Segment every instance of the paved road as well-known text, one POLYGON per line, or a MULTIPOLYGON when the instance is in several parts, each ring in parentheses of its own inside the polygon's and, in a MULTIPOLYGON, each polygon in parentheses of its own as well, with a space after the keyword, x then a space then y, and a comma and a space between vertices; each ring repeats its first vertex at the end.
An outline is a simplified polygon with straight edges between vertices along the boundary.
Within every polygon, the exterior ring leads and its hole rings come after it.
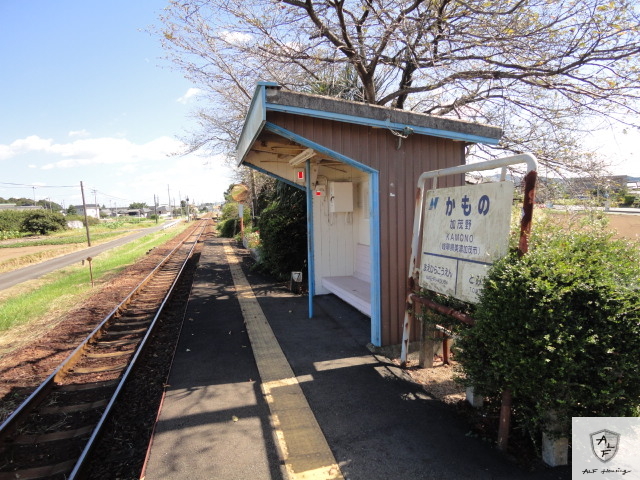
POLYGON ((172 222, 153 227, 142 229, 124 237, 99 245, 90 247, 59 257, 40 263, 32 265, 13 271, 0 274, 0 290, 6 289, 20 283, 40 277, 53 271, 84 260, 89 257, 94 257, 107 250, 124 245, 128 243, 151 233, 167 228, 176 224, 178 222, 172 222))

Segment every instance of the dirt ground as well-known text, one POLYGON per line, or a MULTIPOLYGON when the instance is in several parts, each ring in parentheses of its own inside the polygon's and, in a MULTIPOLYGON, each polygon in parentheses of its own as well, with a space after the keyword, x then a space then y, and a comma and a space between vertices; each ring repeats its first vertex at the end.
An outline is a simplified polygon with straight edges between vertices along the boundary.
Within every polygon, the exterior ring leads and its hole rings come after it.
POLYGON ((31 255, 40 252, 52 249, 52 246, 48 245, 44 246, 29 246, 17 248, 6 248, 0 249, 0 264, 4 261, 22 256, 31 255))
POLYGON ((608 214, 610 227, 616 231, 618 236, 632 240, 640 240, 640 214, 608 214))

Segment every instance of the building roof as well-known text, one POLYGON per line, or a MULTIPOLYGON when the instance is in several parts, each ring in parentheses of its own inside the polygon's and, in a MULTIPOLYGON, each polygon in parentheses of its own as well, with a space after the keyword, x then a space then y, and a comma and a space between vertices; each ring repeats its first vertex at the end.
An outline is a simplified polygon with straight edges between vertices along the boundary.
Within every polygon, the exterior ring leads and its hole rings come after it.
POLYGON ((260 82, 257 86, 245 122, 242 133, 237 145, 237 159, 239 163, 243 161, 265 124, 267 111, 281 112, 379 128, 387 128, 402 135, 410 134, 427 135, 472 143, 497 144, 502 136, 502 129, 498 127, 408 111, 328 97, 285 91, 275 83, 260 82))
POLYGON ((98 208, 102 208, 98 205, 94 204, 86 204, 84 205, 75 205, 73 206, 77 209, 90 208, 94 208, 92 209, 98 208))

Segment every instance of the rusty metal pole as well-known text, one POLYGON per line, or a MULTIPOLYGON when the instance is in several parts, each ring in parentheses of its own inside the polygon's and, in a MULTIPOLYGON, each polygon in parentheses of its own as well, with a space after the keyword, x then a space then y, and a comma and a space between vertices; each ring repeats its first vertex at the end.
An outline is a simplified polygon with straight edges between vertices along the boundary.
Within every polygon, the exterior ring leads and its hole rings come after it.
POLYGON ((497 446, 500 451, 506 451, 508 446, 511 414, 512 396, 510 389, 506 389, 502 394, 502 400, 500 414, 500 421, 498 435, 498 441, 497 446))
POLYGON ((523 215, 521 220, 520 231, 519 247, 518 249, 521 256, 528 252, 528 240, 531 230, 533 215, 533 211, 535 200, 535 192, 537 176, 537 171, 533 170, 528 172, 524 179, 523 215))
MULTIPOLYGON (((525 255, 528 251, 528 240, 531 230, 533 215, 533 211, 535 200, 535 189, 537 177, 537 171, 533 170, 528 172, 524 179, 523 215, 521 220, 519 244, 518 249, 519 255, 525 255)), ((512 395, 510 390, 506 389, 502 395, 502 400, 500 412, 500 419, 498 435, 498 447, 501 451, 505 451, 508 447, 511 413, 512 395)))

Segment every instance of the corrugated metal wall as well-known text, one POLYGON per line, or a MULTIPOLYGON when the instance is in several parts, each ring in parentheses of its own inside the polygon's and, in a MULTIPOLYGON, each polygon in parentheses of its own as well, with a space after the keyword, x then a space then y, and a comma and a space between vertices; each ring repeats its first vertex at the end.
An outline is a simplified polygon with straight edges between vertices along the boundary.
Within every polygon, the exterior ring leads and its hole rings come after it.
MULTIPOLYGON (((379 172, 379 185, 381 268, 382 345, 397 344, 401 342, 412 229, 417 181, 422 172, 464 164, 464 143, 451 140, 420 135, 412 135, 402 140, 398 149, 399 137, 394 136, 389 130, 314 118, 269 112, 267 120, 286 129, 373 168, 379 172)), ((462 185, 463 179, 462 175, 439 180, 439 187, 462 185)))

